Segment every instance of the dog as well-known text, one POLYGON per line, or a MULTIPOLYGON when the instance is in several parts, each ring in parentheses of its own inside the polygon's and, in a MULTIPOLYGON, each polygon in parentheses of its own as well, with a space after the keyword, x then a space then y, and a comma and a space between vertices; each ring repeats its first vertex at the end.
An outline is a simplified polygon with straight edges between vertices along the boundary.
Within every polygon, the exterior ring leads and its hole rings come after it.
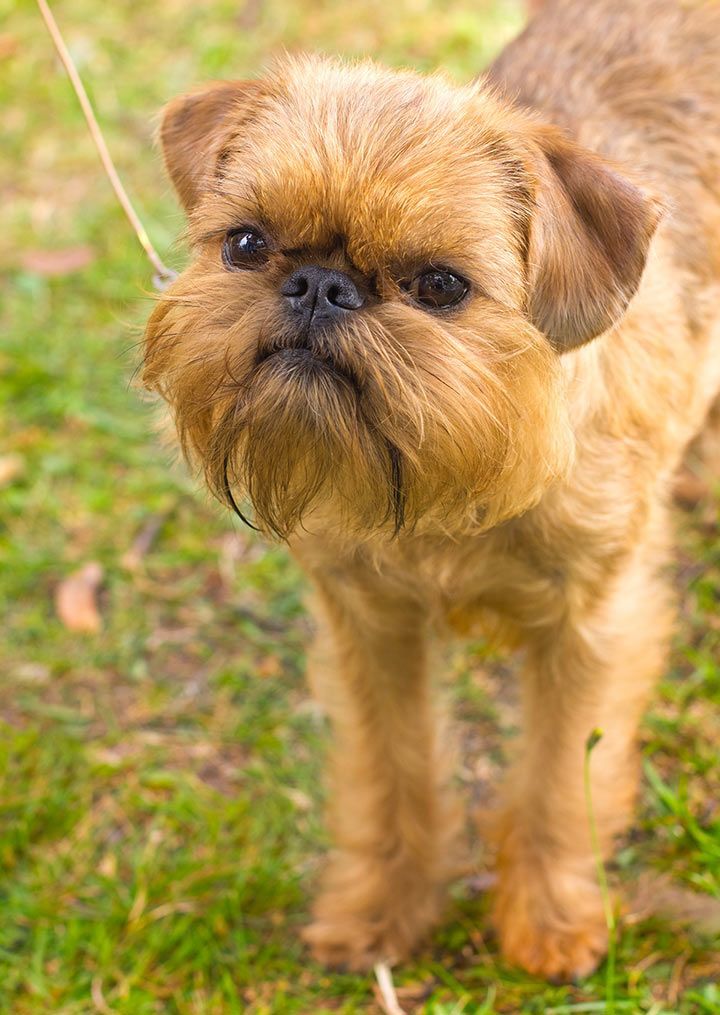
POLYGON ((522 748, 509 773, 491 836, 497 867, 492 917, 505 959, 545 978, 583 977, 603 958, 607 935, 583 788, 583 752, 595 728, 604 734, 592 757, 592 795, 603 857, 630 820, 638 780, 637 729, 652 688, 667 660, 674 608, 663 574, 671 548, 668 519, 671 480, 688 444, 699 436, 716 457, 720 377, 720 5, 702 0, 560 0, 545 4, 482 78, 463 86, 448 78, 312 56, 286 57, 258 80, 222 82, 169 102, 159 132, 166 166, 188 218, 193 261, 152 310, 145 337, 143 383, 168 404, 181 447, 215 496, 263 532, 285 541, 311 581, 317 630, 309 678, 333 725, 329 817, 334 843, 306 938, 316 959, 355 970, 405 958, 441 917, 462 823, 437 718, 429 652, 437 633, 477 626, 522 651, 522 748))

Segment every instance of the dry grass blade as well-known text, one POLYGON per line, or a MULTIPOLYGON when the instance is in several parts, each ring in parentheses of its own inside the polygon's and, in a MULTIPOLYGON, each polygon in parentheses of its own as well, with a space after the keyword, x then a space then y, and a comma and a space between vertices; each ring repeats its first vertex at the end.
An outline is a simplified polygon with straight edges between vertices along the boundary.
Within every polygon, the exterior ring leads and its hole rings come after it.
POLYGON ((92 981, 91 988, 91 997, 96 1010, 103 1015, 114 1015, 114 1010, 107 1003, 103 995, 101 977, 95 976, 92 981))
POLYGON ((168 512, 160 514, 155 514, 143 525, 127 552, 121 557, 122 566, 131 571, 135 571, 141 566, 144 559, 152 547, 168 517, 168 512))
POLYGON ((407 1015, 400 1006, 397 998, 390 968, 387 963, 382 962, 375 965, 374 970, 380 996, 379 1001, 386 1015, 407 1015))
POLYGON ((131 202, 120 179, 82 81, 52 12, 46 0, 37 0, 40 12, 78 99, 89 130, 105 171, 121 206, 156 273, 155 284, 157 288, 163 288, 177 278, 177 273, 164 264, 151 242, 144 227, 131 202))

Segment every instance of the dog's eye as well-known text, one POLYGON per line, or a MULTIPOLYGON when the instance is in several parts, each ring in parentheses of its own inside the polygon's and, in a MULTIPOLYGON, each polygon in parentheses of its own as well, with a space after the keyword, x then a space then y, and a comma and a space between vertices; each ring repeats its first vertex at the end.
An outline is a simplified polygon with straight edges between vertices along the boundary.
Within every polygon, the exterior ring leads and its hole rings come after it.
POLYGON ((254 230, 246 228, 229 231, 225 239, 222 250, 223 261, 228 268, 246 270, 258 267, 265 263, 269 253, 267 243, 261 234, 254 230))
POLYGON ((415 301, 430 309, 441 309, 453 306, 460 302, 466 294, 469 288, 467 282, 449 271, 437 269, 430 269, 420 274, 404 287, 415 301))

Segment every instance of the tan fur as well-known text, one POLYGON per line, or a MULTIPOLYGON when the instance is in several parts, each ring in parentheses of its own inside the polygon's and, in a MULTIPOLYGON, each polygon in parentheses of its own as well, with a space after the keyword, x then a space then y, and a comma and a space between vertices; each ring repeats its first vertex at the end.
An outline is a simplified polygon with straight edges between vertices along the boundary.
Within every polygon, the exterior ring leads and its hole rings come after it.
POLYGON ((720 6, 709 3, 558 0, 541 6, 537 17, 480 82, 461 88, 444 79, 313 58, 285 60, 260 81, 227 83, 169 105, 161 132, 168 169, 188 210, 194 262, 159 302, 147 327, 144 381, 169 403, 184 450, 223 501, 249 499, 257 525, 286 539, 314 584, 319 632, 310 677, 334 724, 331 821, 336 846, 307 936, 318 958, 356 968, 405 956, 441 914, 445 887, 455 868, 458 819, 436 719, 428 658, 431 633, 445 622, 487 622, 509 641, 524 646, 524 740, 494 829, 499 876, 494 915, 505 957, 545 977, 585 974, 603 954, 606 938, 581 786, 584 743, 594 726, 606 731, 593 759, 594 799, 605 855, 629 820, 637 779, 635 731, 665 658, 673 614, 661 574, 668 555, 667 504, 671 476, 720 391, 720 6), (277 290, 290 271, 306 262, 343 270, 369 293, 367 306, 320 339, 311 365, 293 371, 273 352, 293 342, 277 290), (458 309, 434 314, 412 303, 401 284, 430 263, 455 269, 471 282, 470 296, 458 309), (263 229, 273 246, 267 266, 229 273, 219 257, 226 230, 243 224, 263 229))

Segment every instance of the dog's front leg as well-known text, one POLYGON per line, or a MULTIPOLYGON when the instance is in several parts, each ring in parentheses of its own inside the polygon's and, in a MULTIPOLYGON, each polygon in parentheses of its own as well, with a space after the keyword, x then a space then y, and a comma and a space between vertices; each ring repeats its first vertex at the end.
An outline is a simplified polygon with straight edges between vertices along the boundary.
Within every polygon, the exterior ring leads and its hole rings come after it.
POLYGON ((360 970, 381 959, 392 960, 404 957, 438 917, 449 872, 451 845, 456 824, 443 785, 438 736, 427 672, 426 619, 421 606, 399 588, 391 588, 371 571, 354 567, 342 573, 317 576, 319 633, 309 675, 314 691, 329 713, 334 739, 330 764, 330 822, 334 845, 306 938, 319 961, 360 970))
POLYGON ((588 804, 584 790, 583 767, 587 739, 596 727, 604 733, 592 756, 592 799, 603 857, 609 856, 615 835, 625 828, 632 810, 639 767, 636 756, 636 732, 649 693, 665 662, 672 615, 666 592, 655 576, 657 555, 652 548, 639 547, 620 573, 588 596, 571 590, 565 618, 531 641, 524 685, 524 750, 510 778, 506 805, 499 827, 498 882, 494 913, 503 952, 509 960, 545 978, 573 978, 590 973, 606 950, 607 934, 588 820, 588 804))

